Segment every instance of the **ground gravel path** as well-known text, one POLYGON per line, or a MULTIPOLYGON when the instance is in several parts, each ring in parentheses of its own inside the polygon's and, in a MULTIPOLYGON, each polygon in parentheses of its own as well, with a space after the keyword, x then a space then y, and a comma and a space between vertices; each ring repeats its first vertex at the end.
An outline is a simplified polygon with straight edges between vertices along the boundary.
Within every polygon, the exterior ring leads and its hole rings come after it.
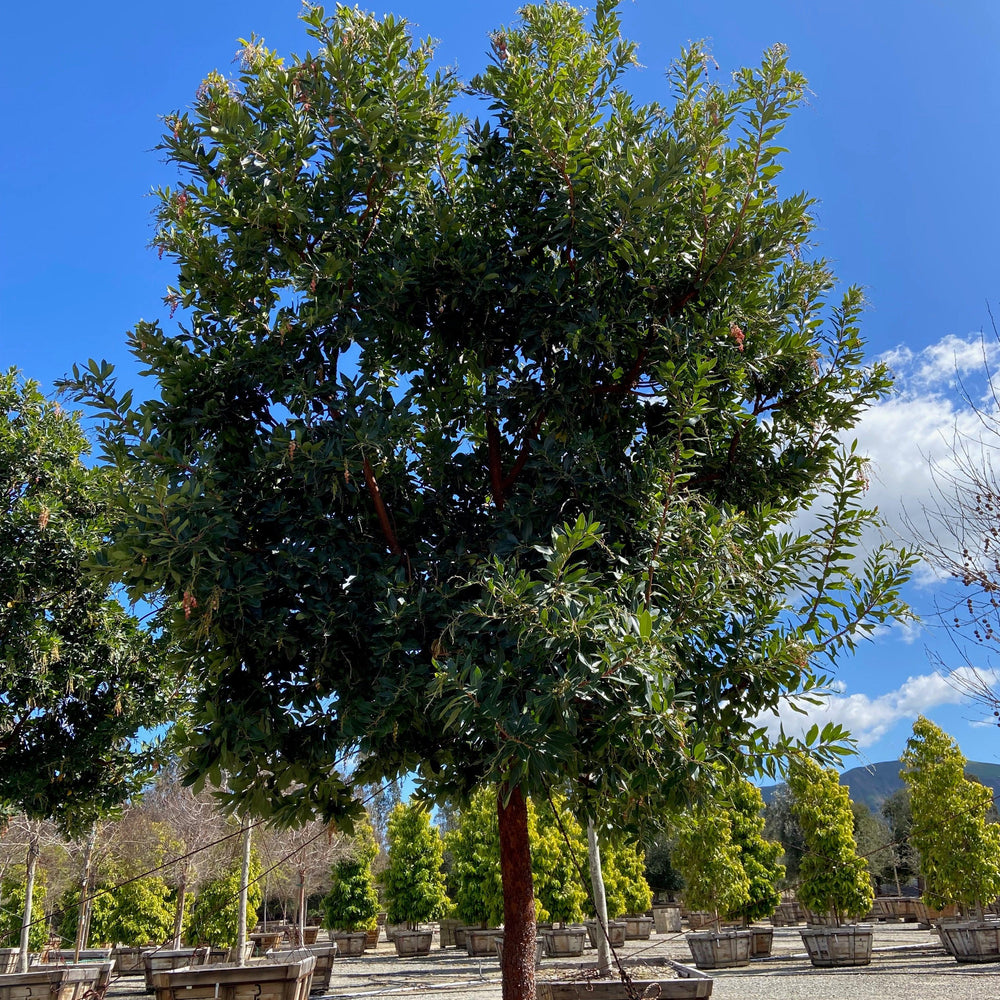
MULTIPOLYGON (((911 924, 875 925, 875 949, 871 966, 850 969, 815 970, 807 960, 796 928, 776 928, 773 958, 754 961, 749 968, 715 972, 713 994, 715 1000, 936 1000, 1000 1000, 1000 965, 960 966, 944 953, 934 932, 924 931, 911 924)), ((391 946, 383 940, 376 951, 356 959, 337 959, 328 996, 331 1000, 362 998, 446 998, 450 1000, 497 1000, 500 996, 499 964, 494 958, 474 959, 455 949, 434 949, 428 958, 398 959, 391 946)), ((683 935, 653 935, 649 942, 628 942, 622 951, 626 963, 657 968, 668 959, 689 963, 690 955, 683 935)), ((579 961, 544 959, 539 976, 575 978, 594 960, 590 951, 579 961)), ((112 984, 108 1000, 137 1000, 144 997, 141 977, 122 977, 112 984)))

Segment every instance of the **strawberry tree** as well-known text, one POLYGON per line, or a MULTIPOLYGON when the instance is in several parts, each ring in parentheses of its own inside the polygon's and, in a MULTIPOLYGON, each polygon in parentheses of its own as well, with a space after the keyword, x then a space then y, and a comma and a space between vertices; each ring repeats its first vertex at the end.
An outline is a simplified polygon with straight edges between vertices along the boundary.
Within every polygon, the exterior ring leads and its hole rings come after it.
MULTIPOLYGON (((504 901, 503 997, 533 998, 534 906, 526 801, 565 787, 574 815, 633 828, 655 807, 699 796, 718 755, 746 770, 773 769, 788 745, 769 740, 754 720, 788 694, 815 690, 828 663, 879 624, 906 613, 897 596, 910 558, 885 546, 855 561, 863 530, 878 518, 864 506, 864 457, 843 443, 865 408, 891 388, 885 367, 867 364, 858 324, 861 290, 834 291, 834 275, 811 250, 812 200, 779 191, 782 128, 806 92, 780 45, 720 84, 702 47, 682 51, 656 104, 639 104, 624 86, 637 50, 622 34, 614 0, 599 0, 592 14, 558 0, 523 6, 515 23, 494 33, 483 71, 467 82, 433 66, 432 49, 397 18, 307 6, 308 54, 283 58, 255 38, 243 45, 235 79, 209 74, 189 110, 168 114, 161 150, 178 171, 177 185, 159 190, 155 244, 178 274, 167 294, 179 326, 138 322, 128 342, 148 380, 138 401, 118 390, 112 367, 96 360, 75 371, 73 389, 97 408, 104 456, 126 478, 108 568, 130 594, 166 607, 179 674, 197 681, 185 756, 191 777, 227 778, 234 805, 281 822, 357 811, 342 764, 363 784, 412 772, 422 795, 463 802, 482 784, 495 785, 504 901), (789 527, 808 508, 810 532, 789 527)), ((830 749, 845 735, 832 726, 814 741, 830 749)))

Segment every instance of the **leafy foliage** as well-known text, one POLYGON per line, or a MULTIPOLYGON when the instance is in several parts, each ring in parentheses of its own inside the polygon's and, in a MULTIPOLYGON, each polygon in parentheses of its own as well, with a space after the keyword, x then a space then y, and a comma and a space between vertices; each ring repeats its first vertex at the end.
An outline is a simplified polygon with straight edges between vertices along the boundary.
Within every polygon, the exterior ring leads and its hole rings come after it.
POLYGON ((747 924, 766 918, 772 914, 780 901, 778 884, 785 874, 785 869, 779 860, 783 853, 783 845, 764 837, 763 799, 758 788, 745 780, 737 779, 727 784, 725 803, 731 827, 732 842, 739 849, 739 858, 748 881, 748 898, 745 904, 727 909, 726 916, 731 919, 739 916, 747 924))
POLYGON ((869 911, 874 898, 874 891, 866 860, 857 854, 849 790, 840 784, 836 771, 823 768, 810 758, 794 760, 787 776, 792 796, 792 811, 802 828, 805 850, 799 873, 798 898, 807 906, 820 913, 833 913, 839 923, 846 917, 860 917, 869 911))
MULTIPOLYGON (((220 875, 207 881, 202 885, 193 902, 186 928, 186 939, 192 943, 219 946, 235 947, 238 935, 239 898, 241 879, 240 862, 238 858, 220 875)), ((263 891, 260 884, 261 866, 255 852, 251 856, 247 909, 250 921, 263 901, 263 891)))
MULTIPOLYGON (((22 879, 9 875, 0 880, 0 947, 11 947, 15 948, 19 947, 23 915, 25 910, 26 896, 25 884, 22 879)), ((28 946, 30 950, 41 950, 47 942, 49 935, 45 917, 44 899, 46 894, 44 882, 36 876, 32 896, 31 925, 29 931, 28 946)))
POLYGON ((443 844, 437 828, 431 825, 428 811, 422 803, 397 804, 390 816, 387 835, 389 846, 388 864, 382 876, 387 904, 387 919, 392 923, 406 923, 411 925, 432 920, 444 915, 448 907, 444 876, 441 870, 443 858, 443 844))
POLYGON ((684 899, 689 908, 706 910, 715 914, 717 925, 720 912, 734 911, 749 904, 749 880, 741 862, 739 849, 732 839, 732 826, 729 817, 718 802, 706 802, 696 809, 683 815, 678 822, 677 846, 673 858, 685 881, 684 899))
POLYGON ((172 936, 174 924, 174 894, 161 878, 150 876, 118 884, 114 883, 103 887, 109 890, 110 906, 99 911, 95 910, 91 918, 91 939, 108 944, 118 944, 135 947, 152 943, 160 946, 172 936))
POLYGON ((332 867, 332 886, 323 901, 326 928, 350 932, 375 929, 380 903, 371 864, 379 853, 371 823, 360 823, 355 825, 354 838, 349 856, 337 860, 332 867))
POLYGON ((913 734, 901 759, 905 769, 900 773, 910 792, 912 813, 911 840, 920 857, 920 870, 925 880, 925 896, 933 906, 942 906, 957 901, 965 911, 972 910, 981 920, 983 905, 1000 896, 1000 826, 988 823, 986 817, 992 803, 992 795, 989 789, 965 777, 965 759, 956 742, 933 723, 921 716, 914 724, 913 734))
MULTIPOLYGON (((688 793, 719 740, 746 753, 748 766, 772 767, 764 733, 748 721, 787 692, 816 688, 813 659, 833 658, 880 622, 906 614, 896 595, 909 558, 881 548, 857 571, 853 557, 861 532, 876 516, 862 506, 863 457, 837 444, 866 406, 889 388, 884 368, 863 364, 857 289, 827 311, 832 278, 824 263, 807 260, 810 200, 778 197, 779 133, 805 88, 778 47, 726 89, 710 81, 702 49, 687 50, 669 74, 675 105, 638 107, 619 86, 635 48, 621 39, 613 3, 601 2, 592 23, 567 3, 525 6, 520 23, 493 36, 493 63, 471 83, 491 117, 468 124, 447 109, 459 83, 429 70, 430 48, 410 40, 405 23, 341 7, 329 20, 315 7, 303 15, 317 52, 286 61, 251 40, 236 84, 210 75, 191 111, 169 116, 162 149, 184 173, 178 188, 161 190, 157 244, 179 267, 171 297, 187 314, 177 334, 138 323, 129 344, 160 393, 137 407, 115 390, 111 366, 95 362, 76 373, 77 393, 100 408, 104 453, 130 480, 110 561, 133 595, 166 599, 188 671, 204 680, 191 735, 194 773, 230 772, 233 797, 284 817, 351 809, 349 790, 330 775, 346 743, 361 750, 362 771, 419 769, 429 793, 468 795, 480 781, 506 781, 539 793, 557 772, 584 798, 620 800, 626 821, 644 795, 688 793), (782 527, 807 506, 819 516, 816 530, 797 536, 782 527)), ((831 727, 820 742, 835 745, 845 734, 831 727)))
POLYGON ((607 913, 610 920, 625 914, 644 914, 652 905, 652 892, 646 878, 644 853, 635 843, 626 841, 619 837, 608 840, 601 845, 601 857, 606 896, 607 913))
POLYGON ((540 805, 529 803, 529 837, 531 852, 531 865, 536 899, 537 919, 563 923, 579 922, 583 917, 588 898, 587 888, 580 874, 588 872, 588 861, 586 832, 569 810, 563 797, 553 794, 551 806, 547 800, 540 805))
MULTIPOLYGON (((449 888, 451 892, 456 917, 470 926, 497 926, 503 921, 503 902, 500 867, 500 851, 495 788, 484 787, 473 794, 461 810, 456 827, 445 835, 445 845, 452 857, 452 868, 449 878, 449 888)), ((532 809, 529 805, 529 824, 532 809)))
POLYGON ((154 642, 87 568, 105 541, 111 497, 119 482, 113 470, 83 465, 89 446, 76 417, 42 395, 37 385, 11 370, 0 375, 0 732, 0 803, 40 819, 54 818, 68 832, 79 831, 141 785, 145 753, 136 750, 133 739, 141 726, 154 726, 165 718, 170 687, 153 666, 159 658, 154 642))

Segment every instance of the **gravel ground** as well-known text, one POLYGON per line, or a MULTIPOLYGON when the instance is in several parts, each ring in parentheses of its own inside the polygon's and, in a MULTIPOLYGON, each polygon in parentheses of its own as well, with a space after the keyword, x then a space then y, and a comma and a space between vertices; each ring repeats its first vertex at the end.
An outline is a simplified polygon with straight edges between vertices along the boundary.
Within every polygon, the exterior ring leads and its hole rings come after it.
MULTIPOLYGON (((910 1000, 1000 1000, 1000 965, 960 966, 944 953, 935 934, 911 924, 876 924, 872 965, 853 969, 814 969, 806 957, 796 928, 776 928, 772 958, 752 961, 751 967, 714 972, 714 1000, 910 1000)), ((473 959, 453 948, 433 950, 429 958, 397 959, 392 946, 382 939, 377 950, 361 958, 336 960, 328 998, 339 1000, 358 998, 441 996, 450 1000, 497 1000, 500 996, 499 962, 493 958, 473 959)), ((622 952, 626 963, 657 967, 669 959, 689 963, 691 958, 683 935, 655 935, 647 942, 628 942, 622 952)), ((539 976, 574 978, 595 959, 591 950, 580 960, 543 960, 539 976)), ((123 977, 114 982, 109 992, 110 1000, 143 997, 141 978, 123 977)))

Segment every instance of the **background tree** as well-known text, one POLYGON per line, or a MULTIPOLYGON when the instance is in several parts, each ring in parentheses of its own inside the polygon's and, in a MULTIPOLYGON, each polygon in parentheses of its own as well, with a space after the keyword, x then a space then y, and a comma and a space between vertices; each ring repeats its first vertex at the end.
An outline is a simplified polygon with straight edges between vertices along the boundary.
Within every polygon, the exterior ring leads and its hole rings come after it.
MULTIPOLYGON (((172 687, 154 666, 158 659, 157 644, 87 567, 105 543, 111 497, 118 480, 114 469, 83 464, 90 447, 76 417, 42 395, 37 385, 12 370, 0 375, 0 691, 0 807, 21 810, 33 820, 54 819, 66 834, 81 832, 140 787, 149 749, 138 749, 137 732, 165 720, 172 687)), ((28 845, 22 971, 27 971, 27 931, 33 910, 32 891, 40 842, 33 838, 28 845)))
POLYGON ((792 809, 793 799, 791 791, 786 783, 777 787, 766 807, 764 815, 765 822, 763 834, 767 839, 779 841, 784 848, 783 861, 785 869, 785 885, 793 885, 797 882, 802 859, 806 850, 802 829, 792 809))
POLYGON ((600 844, 607 903, 608 918, 613 919, 626 914, 644 914, 652 905, 652 890, 646 879, 644 853, 634 842, 627 842, 620 836, 600 844))
MULTIPOLYGON (((26 910, 26 885, 23 877, 17 874, 9 873, 0 880, 0 947, 18 947, 22 937, 23 920, 26 910)), ((38 878, 35 883, 30 910, 30 923, 28 933, 28 946, 31 950, 40 951, 47 943, 49 936, 44 904, 46 889, 44 878, 38 878)))
POLYGON ((451 854, 452 866, 448 881, 449 891, 457 918, 469 926, 497 926, 503 921, 503 897, 500 870, 500 850, 495 789, 483 788, 472 795, 460 811, 456 828, 445 835, 445 848, 451 854))
POLYGON ((867 805, 851 800, 854 836, 859 854, 866 862, 875 885, 879 885, 883 878, 887 869, 891 872, 893 859, 892 846, 893 837, 890 828, 881 815, 872 812, 867 805))
POLYGON ((869 912, 874 898, 873 884, 866 860, 858 855, 853 830, 854 825, 848 788, 840 784, 837 772, 822 767, 810 758, 794 760, 788 772, 788 783, 792 796, 792 810, 803 832, 805 851, 801 861, 797 894, 804 905, 821 914, 833 914, 839 926, 846 919, 859 917, 869 912))
POLYGON ((443 847, 438 829, 431 825, 428 809, 421 803, 412 801, 408 804, 397 804, 390 817, 387 834, 389 845, 388 863, 382 876, 387 905, 387 918, 390 923, 404 923, 412 929, 417 923, 430 921, 444 915, 448 906, 444 877, 442 871, 443 847))
POLYGON ((779 882, 785 876, 785 867, 778 862, 784 851, 782 844, 764 838, 763 800, 759 789, 748 781, 737 779, 728 784, 725 803, 730 821, 732 842, 739 851, 739 857, 748 881, 748 897, 747 902, 725 912, 728 919, 741 918, 746 925, 770 916, 780 902, 779 882))
POLYGON ((333 864, 330 889, 323 899, 324 915, 324 926, 330 929, 348 932, 369 931, 375 929, 380 906, 378 893, 371 865, 379 851, 371 824, 359 823, 355 828, 354 836, 347 853, 333 864))
POLYGON ((532 800, 529 804, 528 825, 532 875, 534 886, 537 919, 565 924, 582 921, 586 909, 589 913, 588 892, 585 877, 588 870, 586 833, 567 807, 563 796, 553 795, 551 803, 544 801, 539 805, 532 800))
POLYGON ((900 882, 908 880, 919 872, 919 857, 911 842, 912 814, 909 790, 904 786, 885 799, 881 806, 880 812, 889 829, 892 840, 890 860, 883 872, 884 879, 893 881, 898 893, 900 890, 900 882))
POLYGON ((152 944, 161 945, 171 940, 173 934, 175 903, 174 895, 163 879, 153 876, 130 879, 120 867, 109 872, 106 880, 98 885, 101 903, 94 911, 90 924, 90 937, 105 946, 117 944, 134 947, 152 944))
POLYGON ((674 896, 683 886, 683 880, 672 861, 675 844, 675 836, 669 831, 661 829, 646 833, 644 841, 644 857, 645 861, 644 876, 654 894, 674 896))
POLYGON ((963 913, 970 913, 978 920, 983 920, 983 906, 1000 896, 1000 826, 988 823, 986 817, 992 801, 991 790, 964 776, 966 760, 955 741, 933 723, 921 716, 914 724, 913 733, 901 758, 904 768, 900 773, 910 792, 912 812, 911 840, 920 857, 920 870, 925 880, 925 898, 935 908, 958 902, 963 913))
MULTIPOLYGON (((240 861, 238 857, 232 859, 220 873, 202 883, 192 904, 186 934, 188 941, 194 944, 207 944, 232 948, 236 946, 238 934, 238 911, 241 880, 240 861)), ((248 894, 248 914, 255 914, 263 901, 263 891, 260 884, 261 866, 256 855, 252 853, 248 894)))
POLYGON ((679 818, 675 861, 685 881, 684 900, 689 908, 705 910, 713 914, 715 930, 719 930, 720 913, 739 910, 749 903, 750 884, 740 859, 739 849, 732 839, 732 825, 728 816, 717 802, 708 802, 683 815, 679 818))
POLYGON ((612 805, 619 824, 635 823, 655 801, 696 796, 710 758, 739 756, 744 770, 773 766, 785 747, 769 745, 754 719, 788 693, 814 689, 818 670, 878 623, 905 613, 895 596, 907 559, 881 548, 861 566, 851 557, 874 513, 863 508, 863 457, 839 445, 866 406, 889 389, 885 369, 864 364, 857 289, 830 310, 831 271, 810 253, 810 200, 778 196, 779 132, 805 89, 779 47, 720 87, 697 46, 670 71, 671 106, 638 107, 621 86, 635 47, 621 38, 613 2, 600 0, 592 18, 564 2, 525 5, 516 24, 493 35, 490 65, 468 85, 485 110, 474 125, 449 109, 459 81, 428 69, 432 53, 392 17, 380 21, 346 7, 303 15, 316 52, 284 61, 255 40, 244 47, 239 81, 208 76, 191 111, 169 116, 162 149, 183 173, 178 188, 161 190, 156 244, 179 268, 168 299, 185 313, 178 333, 138 323, 129 343, 158 393, 136 408, 116 391, 112 368, 95 362, 76 374, 77 391, 100 408, 105 456, 129 477, 111 563, 133 595, 164 602, 186 675, 200 678, 187 765, 194 776, 228 774, 238 807, 285 820, 357 809, 336 768, 350 753, 362 784, 416 769, 424 795, 465 801, 482 782, 496 783, 505 905, 504 997, 532 1000, 534 936, 526 799, 565 781, 580 817, 612 805), (797 536, 786 527, 805 508, 815 513, 814 530, 797 536))

